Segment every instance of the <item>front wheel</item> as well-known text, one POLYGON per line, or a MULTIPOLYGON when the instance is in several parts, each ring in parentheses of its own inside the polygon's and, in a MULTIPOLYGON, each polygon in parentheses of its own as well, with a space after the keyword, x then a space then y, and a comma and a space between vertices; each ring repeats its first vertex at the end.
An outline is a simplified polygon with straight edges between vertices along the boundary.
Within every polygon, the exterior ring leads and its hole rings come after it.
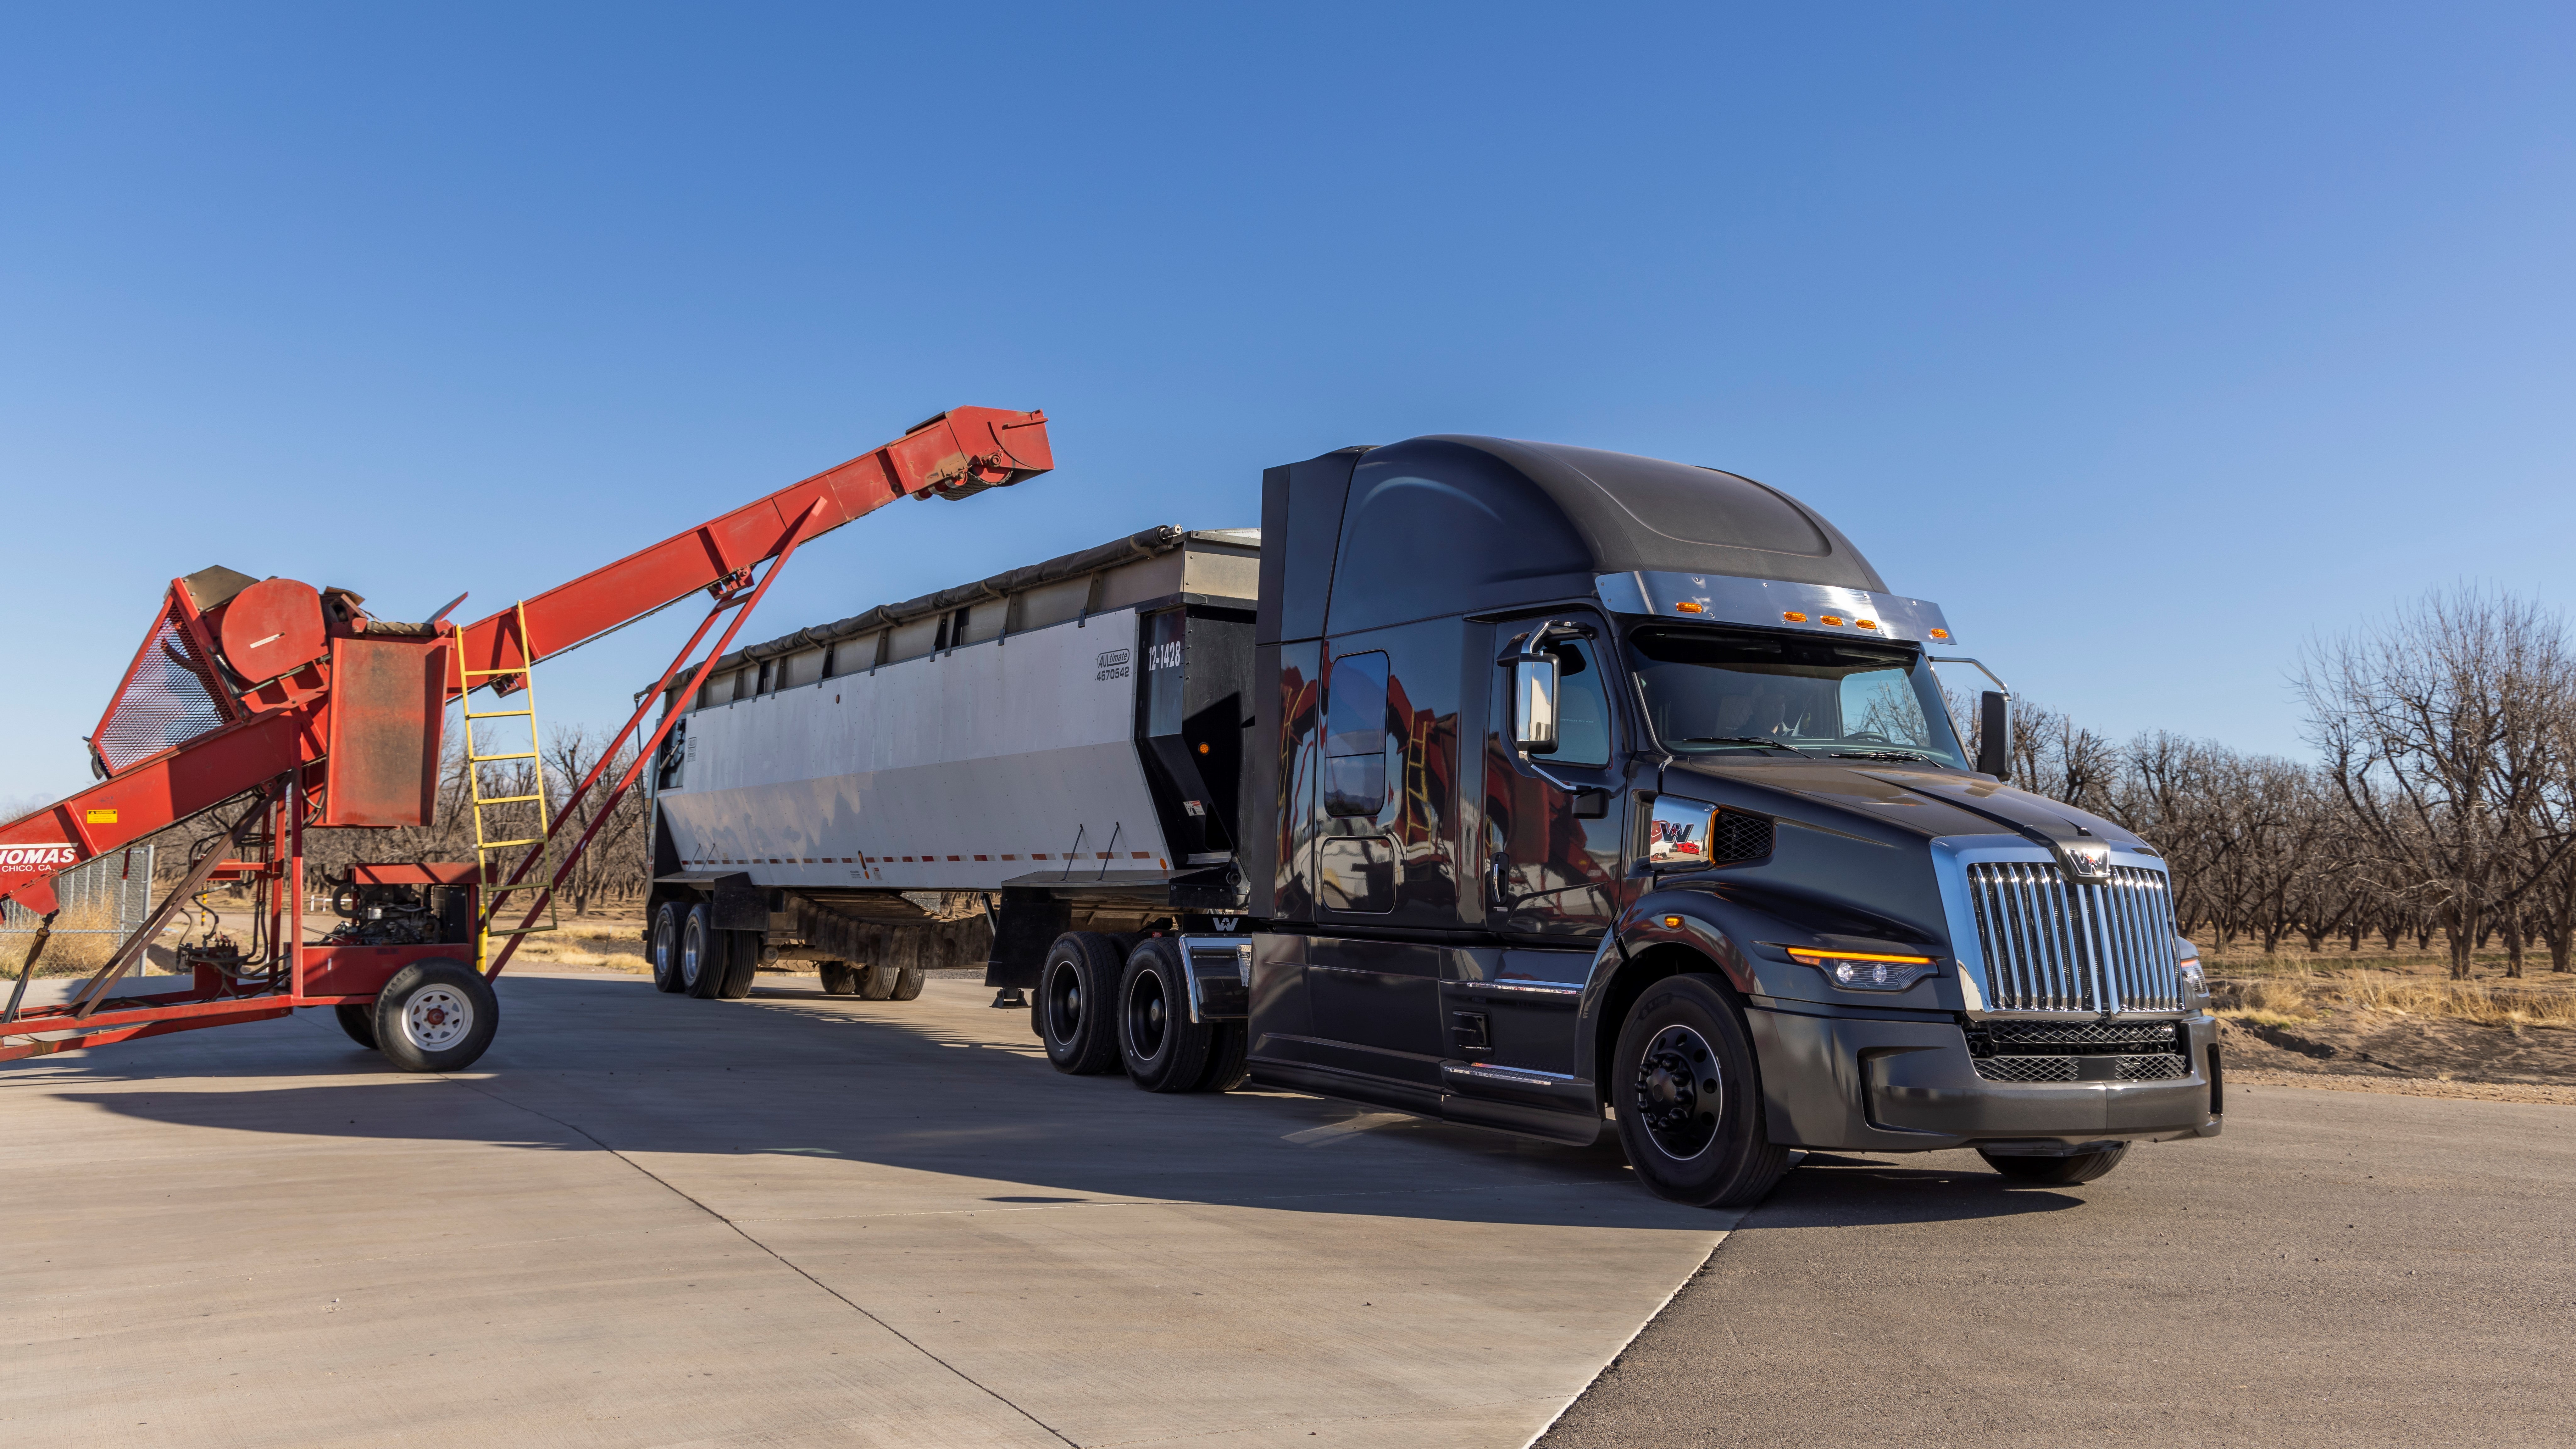
POLYGON ((2049 1157, 1993 1154, 1980 1149, 1980 1156, 1999 1174, 2014 1181, 2038 1185, 2074 1185, 2098 1179, 2114 1169, 2124 1158, 2130 1144, 2122 1143, 2106 1149, 2063 1157, 2049 1157))
POLYGON ((1768 1193, 1788 1167, 1789 1152, 1768 1140, 1754 1055, 1742 1020, 1715 980, 1700 975, 1678 975, 1652 983, 1627 1014, 1607 1078, 1622 1146, 1640 1181, 1659 1197, 1688 1205, 1718 1208, 1750 1206, 1768 1193))
POLYGON ((375 1036, 384 1055, 400 1070, 416 1072, 458 1071, 472 1064, 486 1051, 498 1028, 497 997, 483 976, 458 960, 438 958, 413 963, 396 972, 376 998, 374 1014, 375 1036))

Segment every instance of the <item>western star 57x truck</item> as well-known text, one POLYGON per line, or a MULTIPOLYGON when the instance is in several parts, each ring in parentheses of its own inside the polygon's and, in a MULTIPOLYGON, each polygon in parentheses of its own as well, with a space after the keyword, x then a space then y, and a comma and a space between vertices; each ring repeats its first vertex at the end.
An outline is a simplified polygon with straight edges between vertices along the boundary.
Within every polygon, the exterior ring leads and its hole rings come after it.
POLYGON ((765 960, 818 961, 828 990, 906 997, 943 952, 976 956, 1067 1073, 1123 1071, 1148 1091, 1221 1090, 1249 1079, 1574 1144, 1614 1129, 1642 1182, 1678 1202, 1728 1206, 1758 1199, 1800 1148, 1894 1152, 1973 1146, 2007 1176, 2064 1184, 2107 1172, 2132 1144, 2219 1132, 2220 1068, 2197 960, 2175 932, 2166 862, 2119 826, 2004 784, 2005 695, 1981 696, 1982 759, 1968 757, 1931 665, 1957 647, 1939 607, 1894 593, 1835 526, 1784 493, 1728 472, 1623 454, 1481 437, 1430 436, 1269 469, 1259 532, 1158 530, 734 652, 668 692, 680 720, 653 766, 651 961, 665 991, 738 996, 765 960))

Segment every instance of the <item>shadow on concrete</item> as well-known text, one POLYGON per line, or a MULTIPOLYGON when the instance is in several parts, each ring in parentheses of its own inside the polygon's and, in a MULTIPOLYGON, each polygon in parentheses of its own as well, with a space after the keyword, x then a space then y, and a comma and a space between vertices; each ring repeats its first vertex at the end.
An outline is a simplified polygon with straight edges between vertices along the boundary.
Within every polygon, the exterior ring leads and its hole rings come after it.
MULTIPOLYGON (((790 988, 762 988, 751 1006, 664 996, 639 980, 504 977, 502 1031, 482 1063, 455 1078, 398 1075, 344 1037, 326 1012, 38 1060, 32 1073, 0 1068, 0 1088, 34 1088, 117 1115, 207 1130, 630 1154, 772 1155, 850 1161, 964 1179, 965 1201, 1037 1205, 1129 1200, 1181 1201, 1477 1223, 1669 1227, 1701 1225, 1706 1215, 1657 1201, 1637 1187, 1610 1132, 1589 1148, 1544 1143, 1285 1092, 1166 1096, 1138 1091, 1121 1076, 1069 1077, 1055 1071, 1026 1032, 1025 1017, 962 1005, 954 993, 913 1003, 871 1003, 790 988)), ((1908 1171, 1872 1160, 1814 1155, 1756 1213, 1760 1226, 2009 1216, 2076 1204, 2059 1194, 2002 1191, 1995 1175, 1908 1171)))

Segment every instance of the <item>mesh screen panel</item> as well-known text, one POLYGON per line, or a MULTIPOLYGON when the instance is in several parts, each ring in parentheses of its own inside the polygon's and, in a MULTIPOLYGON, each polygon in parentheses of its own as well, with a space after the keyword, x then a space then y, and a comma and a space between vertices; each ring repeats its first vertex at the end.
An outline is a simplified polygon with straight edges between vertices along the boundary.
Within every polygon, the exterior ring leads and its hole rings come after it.
POLYGON ((141 658, 136 661, 114 708, 92 741, 112 772, 223 725, 225 717, 215 698, 207 663, 198 657, 174 607, 165 611, 141 658))

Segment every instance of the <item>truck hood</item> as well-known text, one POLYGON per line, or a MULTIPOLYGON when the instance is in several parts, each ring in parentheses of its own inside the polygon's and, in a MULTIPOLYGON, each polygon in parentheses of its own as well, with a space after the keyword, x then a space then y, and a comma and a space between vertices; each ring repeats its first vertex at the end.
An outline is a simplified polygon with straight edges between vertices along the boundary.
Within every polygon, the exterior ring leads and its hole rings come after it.
POLYGON ((1768 760, 1727 764, 1704 761, 1676 761, 1667 771, 1667 787, 1676 793, 1690 793, 1694 775, 1727 783, 1725 795, 1758 810, 1768 796, 1779 819, 1881 837, 1887 825, 1924 838, 1960 835, 2016 834, 2049 849, 2079 879, 2095 877, 2107 863, 2106 850, 2151 850, 2134 833, 2091 813, 1981 776, 1927 768, 1768 760))

